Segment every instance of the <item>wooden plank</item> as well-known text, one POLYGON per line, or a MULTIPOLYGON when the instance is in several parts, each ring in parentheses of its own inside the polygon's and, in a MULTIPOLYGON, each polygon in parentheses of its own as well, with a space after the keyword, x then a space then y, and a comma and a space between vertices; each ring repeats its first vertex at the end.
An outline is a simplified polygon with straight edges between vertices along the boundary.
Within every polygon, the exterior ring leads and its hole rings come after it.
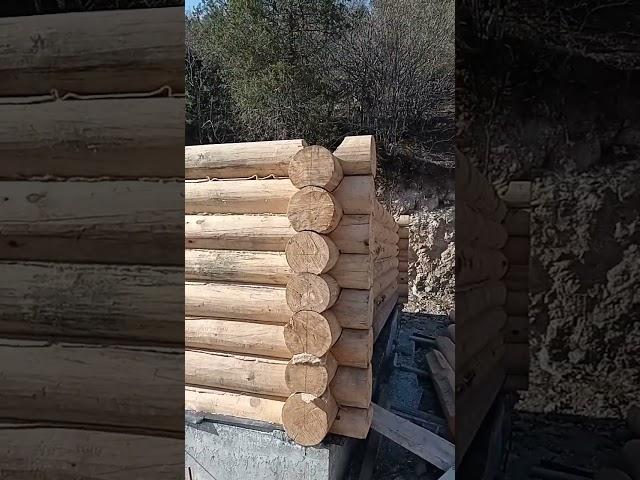
POLYGON ((63 264, 32 262, 24 263, 0 262, 0 333, 16 336, 52 336, 97 339, 122 343, 182 344, 184 331, 184 302, 181 295, 184 290, 183 270, 178 267, 126 266, 79 264, 63 264))
POLYGON ((183 418, 176 416, 175 407, 183 402, 184 368, 184 352, 182 348, 168 349, 157 347, 129 347, 89 344, 51 343, 47 341, 5 340, 0 343, 0 375, 2 382, 0 393, 0 417, 32 421, 69 422, 81 424, 150 429, 174 435, 184 432, 183 418), (64 381, 59 377, 64 374, 64 381))
POLYGON ((174 480, 184 474, 184 439, 167 438, 127 433, 85 430, 72 426, 50 426, 39 424, 1 423, 0 428, 0 444, 4 445, 0 452, 0 474, 3 478, 26 479, 46 478, 55 479, 99 478, 113 480, 130 480, 132 474, 137 478, 151 478, 161 480, 174 480))
POLYGON ((449 469, 455 463, 455 446, 446 440, 415 424, 372 403, 373 413, 371 428, 435 466, 443 470, 449 469))
POLYGON ((448 423, 451 434, 454 435, 456 430, 455 423, 455 394, 454 389, 455 377, 455 373, 443 355, 438 350, 432 350, 427 355, 427 362, 433 383, 439 400, 448 423))
POLYGON ((0 182, 2 206, 0 210, 0 258, 11 260, 30 260, 132 264, 182 265, 183 187, 179 182, 162 183, 156 182, 113 181, 83 182, 15 182, 0 182))
MULTIPOLYGON (((14 105, 0 104, 0 173, 1 179, 21 179, 46 176, 63 177, 103 177, 116 178, 163 177, 182 177, 184 173, 181 157, 184 134, 184 98, 150 98, 134 99, 128 98, 74 101, 60 101, 45 103, 14 105), (78 119, 82 119, 82 128, 78 128, 78 119)), ((40 16, 21 17, 20 22, 40 16)), ((47 90, 56 85, 55 81, 47 84, 47 90)), ((61 14, 54 17, 66 17, 72 14, 61 14)), ((146 18, 141 24, 149 25, 146 18)), ((102 56, 96 55, 103 65, 102 56)), ((137 71, 136 78, 143 78, 137 71)), ((0 73, 4 66, 0 61, 0 73)), ((74 195, 68 195, 70 202, 74 195)), ((4 34, 0 29, 0 38, 4 34)), ((82 80, 88 85, 92 83, 82 80)))
POLYGON ((54 88, 62 94, 69 92, 81 94, 146 92, 168 85, 176 92, 184 92, 184 13, 182 7, 86 12, 7 18, 0 19, 0 44, 7 45, 0 54, 0 75, 3 79, 0 96, 46 95, 54 88))

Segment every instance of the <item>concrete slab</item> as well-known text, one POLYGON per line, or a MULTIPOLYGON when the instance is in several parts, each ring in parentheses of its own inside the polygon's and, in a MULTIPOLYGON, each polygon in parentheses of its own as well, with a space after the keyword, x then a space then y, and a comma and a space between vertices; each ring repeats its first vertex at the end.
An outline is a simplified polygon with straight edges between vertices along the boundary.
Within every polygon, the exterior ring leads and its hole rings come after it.
POLYGON ((320 445, 313 447, 304 447, 290 441, 283 431, 266 427, 249 427, 218 422, 204 419, 197 423, 185 422, 185 480, 342 480, 348 468, 352 453, 358 441, 344 437, 330 436, 320 445))

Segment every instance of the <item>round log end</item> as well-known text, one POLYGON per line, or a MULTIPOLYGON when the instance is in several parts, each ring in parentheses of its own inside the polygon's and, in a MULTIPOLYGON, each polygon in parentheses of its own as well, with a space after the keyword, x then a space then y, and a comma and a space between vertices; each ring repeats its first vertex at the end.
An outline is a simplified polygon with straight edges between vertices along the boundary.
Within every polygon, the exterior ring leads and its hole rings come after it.
POLYGON ((314 186, 322 188, 328 191, 333 191, 339 184, 343 177, 343 171, 337 158, 328 150, 322 146, 312 145, 299 150, 290 162, 288 171, 291 182, 298 188, 303 188, 309 186, 314 186))
POLYGON ((287 214, 288 218, 293 229, 299 232, 306 230, 313 231, 319 233, 329 233, 336 228, 342 217, 343 213, 341 205, 331 193, 321 188, 313 186, 309 186, 301 189, 292 196, 289 202, 287 214))
POLYGON ((328 352, 331 347, 335 344, 341 333, 341 328, 334 314, 330 311, 326 311, 322 313, 310 311, 301 311, 294 314, 289 322, 284 328, 284 339, 288 349, 293 355, 307 353, 320 357, 328 352))
POLYGON ((340 293, 340 288, 336 280, 328 274, 316 275, 309 273, 298 273, 291 276, 286 287, 286 300, 289 307, 294 313, 305 310, 321 313, 327 310, 333 306, 337 300, 340 293))
POLYGON ((331 353, 321 357, 305 353, 296 355, 290 360, 285 369, 285 380, 288 388, 291 393, 308 393, 317 396, 322 395, 327 389, 336 372, 337 364, 331 353))
POLYGON ((328 390, 321 397, 305 393, 297 393, 292 395, 286 400, 282 410, 282 420, 285 431, 292 440, 304 446, 311 446, 319 444, 327 434, 337 414, 338 406, 328 390))
POLYGON ((288 264, 295 273, 308 273, 319 274, 327 272, 334 267, 338 259, 340 253, 334 242, 329 237, 310 231, 302 231, 293 236, 287 243, 285 250, 286 257, 288 264))

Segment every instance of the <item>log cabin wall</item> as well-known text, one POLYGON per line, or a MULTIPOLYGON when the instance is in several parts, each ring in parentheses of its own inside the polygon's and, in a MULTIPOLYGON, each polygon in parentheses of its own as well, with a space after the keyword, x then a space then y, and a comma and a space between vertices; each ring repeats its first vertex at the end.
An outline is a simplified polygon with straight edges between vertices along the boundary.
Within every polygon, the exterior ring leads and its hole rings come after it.
MULTIPOLYGON (((504 384, 507 373, 508 358, 506 352, 507 345, 515 339, 506 309, 508 291, 505 282, 505 276, 510 268, 505 250, 509 239, 504 223, 507 213, 507 206, 484 176, 462 154, 456 153, 456 322, 458 326, 456 348, 456 407, 458 414, 456 436, 456 463, 460 464, 470 448, 479 429, 504 384)), ((519 331, 518 338, 525 334, 519 331)))
POLYGON ((399 303, 408 303, 409 287, 409 262, 416 261, 416 255, 410 244, 410 239, 411 215, 400 215, 397 220, 399 228, 398 232, 399 238, 398 244, 399 250, 399 272, 398 281, 399 303))
POLYGON ((176 478, 183 455, 183 423, 174 413, 183 395, 182 298, 183 274, 181 253, 183 184, 180 158, 184 137, 184 26, 182 7, 138 10, 57 14, 1 19, 0 85, 0 368, 0 445, 0 477, 31 478, 93 478, 100 471, 143 471, 154 479, 176 478), (167 464, 157 466, 143 453, 151 449, 164 454, 167 464), (132 456, 122 455, 122 445, 130 445, 132 456))
POLYGON ((371 421, 372 370, 371 363, 373 344, 398 299, 398 225, 375 198, 374 178, 376 170, 375 142, 372 136, 347 137, 334 152, 296 140, 185 147, 186 186, 185 219, 186 323, 186 409, 267 422, 283 426, 290 438, 303 445, 316 445, 330 432, 358 438, 366 437, 371 421))

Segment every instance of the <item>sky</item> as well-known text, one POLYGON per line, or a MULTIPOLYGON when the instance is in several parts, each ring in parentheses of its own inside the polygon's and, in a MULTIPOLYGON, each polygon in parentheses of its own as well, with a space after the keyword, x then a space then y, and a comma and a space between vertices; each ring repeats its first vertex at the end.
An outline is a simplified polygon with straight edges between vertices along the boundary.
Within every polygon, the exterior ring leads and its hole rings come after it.
POLYGON ((185 0, 185 10, 189 11, 193 9, 199 2, 199 0, 185 0))

